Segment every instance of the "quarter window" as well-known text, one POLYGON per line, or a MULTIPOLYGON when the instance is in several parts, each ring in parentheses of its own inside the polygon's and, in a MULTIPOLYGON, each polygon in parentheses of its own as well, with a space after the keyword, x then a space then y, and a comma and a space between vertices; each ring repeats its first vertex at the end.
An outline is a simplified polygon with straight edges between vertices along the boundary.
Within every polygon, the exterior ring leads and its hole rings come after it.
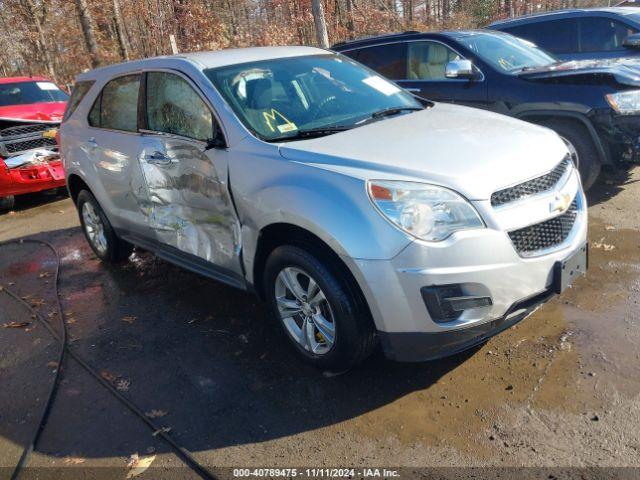
POLYGON ((539 47, 553 53, 567 53, 578 52, 578 19, 563 19, 561 20, 556 20, 532 23, 504 29, 507 32, 513 35, 530 41, 534 43, 539 47))
POLYGON ((137 132, 137 118, 138 96, 140 81, 140 75, 126 75, 128 76, 119 77, 106 84, 101 93, 94 103, 89 115, 89 125, 96 127, 133 132, 137 132))
POLYGON ((440 43, 436 42, 425 41, 423 42, 412 42, 408 43, 407 79, 432 80, 442 81, 447 79, 445 75, 446 64, 451 61, 461 59, 460 55, 448 47, 440 43))
POLYGON ((66 110, 63 119, 63 121, 67 120, 73 113, 94 83, 93 81, 80 81, 75 84, 72 93, 68 102, 66 110))
POLYGON ((147 126, 149 130, 183 136, 202 141, 211 140, 213 136, 213 116, 211 110, 189 84, 186 80, 177 75, 163 72, 148 72, 147 77, 147 83, 146 87, 147 95, 146 101, 147 107, 147 126))
POLYGON ((407 57, 406 48, 406 44, 401 42, 389 44, 362 48, 357 55, 357 61, 365 65, 390 79, 398 80, 399 79, 405 79, 407 74, 406 67, 407 57))
POLYGON ((582 52, 592 52, 618 50, 624 50, 623 41, 630 35, 637 32, 634 29, 613 19, 602 17, 581 18, 581 33, 580 35, 582 52))

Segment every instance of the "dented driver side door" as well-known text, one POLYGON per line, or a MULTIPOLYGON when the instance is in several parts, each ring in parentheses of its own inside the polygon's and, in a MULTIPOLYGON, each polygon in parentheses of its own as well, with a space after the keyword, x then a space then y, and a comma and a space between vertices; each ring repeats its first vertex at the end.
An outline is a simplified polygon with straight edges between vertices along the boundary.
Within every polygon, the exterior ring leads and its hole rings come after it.
POLYGON ((223 273, 242 276, 240 253, 240 227, 228 187, 228 168, 229 154, 225 149, 211 148, 211 141, 215 135, 223 135, 212 110, 190 81, 178 73, 161 71, 146 73, 141 123, 143 127, 138 156, 148 191, 147 203, 141 206, 148 218, 148 222, 156 241, 163 246, 176 249, 188 256, 195 256, 218 267, 223 273))

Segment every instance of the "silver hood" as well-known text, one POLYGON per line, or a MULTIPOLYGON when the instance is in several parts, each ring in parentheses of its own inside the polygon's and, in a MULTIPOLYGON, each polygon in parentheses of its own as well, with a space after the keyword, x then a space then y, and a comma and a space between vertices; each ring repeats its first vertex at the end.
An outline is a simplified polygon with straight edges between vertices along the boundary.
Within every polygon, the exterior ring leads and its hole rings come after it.
POLYGON ((559 163, 568 151, 561 139, 551 130, 508 117, 477 109, 440 103, 436 103, 433 107, 415 113, 402 115, 343 132, 318 138, 280 144, 280 154, 287 159, 366 179, 398 179, 428 182, 454 189, 471 200, 487 200, 494 191, 545 173, 559 163))

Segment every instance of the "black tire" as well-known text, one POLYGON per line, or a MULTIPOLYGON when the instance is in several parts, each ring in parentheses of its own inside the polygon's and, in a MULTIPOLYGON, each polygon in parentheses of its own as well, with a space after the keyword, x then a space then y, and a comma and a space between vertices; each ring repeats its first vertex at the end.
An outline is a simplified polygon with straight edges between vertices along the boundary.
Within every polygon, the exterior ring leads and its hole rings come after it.
POLYGON ((564 140, 570 142, 576 150, 578 157, 578 166, 584 190, 589 190, 599 176, 601 169, 601 162, 595 145, 589 133, 585 127, 574 122, 559 120, 551 120, 543 124, 550 128, 560 135, 564 140))
MULTIPOLYGON (((264 276, 264 290, 268 304, 276 321, 280 324, 285 335, 303 358, 316 367, 336 371, 344 371, 360 363, 372 353, 376 344, 375 329, 363 297, 341 269, 345 267, 320 261, 317 256, 308 250, 295 246, 286 245, 278 247, 271 253, 266 262, 264 276), (317 355, 303 348, 288 332, 280 316, 276 301, 276 280, 279 273, 286 267, 293 267, 301 269, 312 276, 324 294, 333 314, 335 325, 335 342, 329 351, 321 355, 317 355)), ((325 254, 320 258, 328 258, 325 254)))
POLYGON ((5 211, 9 211, 13 209, 15 205, 15 197, 13 196, 7 196, 9 197, 4 197, 0 198, 0 212, 5 211))
POLYGON ((117 263, 126 260, 131 254, 133 250, 133 245, 117 237, 113 229, 104 212, 95 198, 88 190, 82 190, 77 197, 77 207, 83 232, 87 241, 97 257, 106 262, 111 263, 117 263), (85 203, 89 203, 93 208, 99 217, 102 223, 104 231, 104 236, 106 240, 106 248, 103 252, 96 246, 89 236, 82 212, 85 203))

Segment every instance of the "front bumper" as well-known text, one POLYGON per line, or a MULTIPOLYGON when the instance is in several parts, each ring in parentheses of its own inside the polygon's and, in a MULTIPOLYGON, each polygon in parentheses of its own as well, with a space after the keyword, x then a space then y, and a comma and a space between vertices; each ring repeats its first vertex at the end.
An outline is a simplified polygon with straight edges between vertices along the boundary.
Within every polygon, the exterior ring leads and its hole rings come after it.
POLYGON ((450 355, 479 343, 526 317, 536 306, 549 299, 553 294, 556 265, 571 256, 585 244, 587 239, 587 223, 586 200, 579 186, 578 175, 574 172, 566 184, 557 191, 528 200, 521 205, 496 211, 488 202, 473 202, 487 223, 486 229, 457 232, 445 241, 433 243, 414 241, 392 260, 347 260, 361 287, 368 303, 387 356, 396 360, 419 361, 450 355), (507 232, 517 228, 517 222, 537 223, 544 216, 549 216, 549 204, 556 194, 567 191, 579 199, 579 213, 571 233, 563 243, 548 251, 529 257, 518 254, 507 232), (464 296, 492 299, 490 304, 464 310, 458 317, 450 321, 432 318, 421 292, 422 287, 445 286, 456 285, 464 296))
POLYGON ((65 186, 66 182, 62 161, 56 160, 40 165, 35 165, 8 169, 0 168, 0 198, 29 193, 33 193, 65 186))
POLYGON ((608 113, 606 114, 598 115, 594 117, 594 124, 596 131, 602 140, 612 162, 627 162, 640 163, 640 116, 636 115, 616 115, 608 113))
POLYGON ((497 319, 463 329, 447 331, 436 333, 404 332, 378 332, 382 346, 388 358, 396 361, 407 362, 415 362, 433 360, 455 354, 471 348, 482 343, 526 318, 540 306, 555 295, 550 289, 531 298, 514 304, 505 315, 497 319))

